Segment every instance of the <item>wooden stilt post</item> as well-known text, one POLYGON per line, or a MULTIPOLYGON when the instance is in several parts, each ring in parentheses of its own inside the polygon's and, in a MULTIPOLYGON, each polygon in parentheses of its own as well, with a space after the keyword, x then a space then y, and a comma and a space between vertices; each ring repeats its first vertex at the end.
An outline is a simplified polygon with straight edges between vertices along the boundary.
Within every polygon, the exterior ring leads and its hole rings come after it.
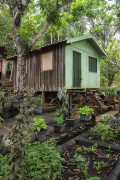
POLYGON ((45 93, 46 92, 42 91, 43 103, 44 105, 45 101, 45 93))

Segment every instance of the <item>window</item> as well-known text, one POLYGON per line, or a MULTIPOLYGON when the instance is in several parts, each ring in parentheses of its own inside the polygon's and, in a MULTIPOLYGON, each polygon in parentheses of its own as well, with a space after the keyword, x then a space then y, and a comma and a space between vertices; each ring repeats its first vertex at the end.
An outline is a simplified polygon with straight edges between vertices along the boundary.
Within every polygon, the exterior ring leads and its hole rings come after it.
POLYGON ((54 69, 53 68, 53 61, 52 63, 53 57, 52 52, 46 52, 48 53, 43 53, 42 56, 42 71, 46 71, 54 69))
POLYGON ((89 56, 89 72, 97 72, 97 59, 89 56))

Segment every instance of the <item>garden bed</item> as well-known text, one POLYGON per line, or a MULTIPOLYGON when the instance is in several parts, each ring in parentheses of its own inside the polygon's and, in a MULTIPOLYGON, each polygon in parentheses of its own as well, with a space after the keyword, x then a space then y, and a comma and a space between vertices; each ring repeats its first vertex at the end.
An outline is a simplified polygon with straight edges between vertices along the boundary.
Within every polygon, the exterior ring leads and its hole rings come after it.
POLYGON ((93 125, 92 123, 80 123, 75 127, 66 127, 65 132, 60 134, 52 132, 50 132, 49 137, 55 137, 56 141, 58 145, 61 145, 76 137, 81 134, 89 130, 93 125))
POLYGON ((91 131, 87 131, 89 132, 86 132, 82 134, 76 138, 75 139, 78 144, 82 144, 82 145, 86 144, 87 146, 92 145, 96 143, 97 143, 99 147, 104 149, 111 148, 113 150, 120 151, 120 139, 118 139, 113 141, 107 142, 103 142, 99 140, 101 139, 97 138, 99 137, 91 133, 91 131), (114 143, 117 142, 117 144, 114 143))
MULTIPOLYGON (((62 155, 65 159, 64 166, 65 166, 65 170, 63 174, 63 179, 65 180, 72 179, 81 180, 86 180, 90 178, 91 177, 97 177, 99 178, 95 180, 107 180, 111 178, 113 171, 117 164, 118 160, 120 156, 120 152, 113 150, 115 151, 108 149, 101 149, 99 148, 95 145, 89 146, 88 148, 81 145, 76 144, 75 146, 75 144, 71 146, 68 146, 67 150, 62 151, 62 155)), ((116 174, 116 178, 117 176, 119 174, 116 174)))

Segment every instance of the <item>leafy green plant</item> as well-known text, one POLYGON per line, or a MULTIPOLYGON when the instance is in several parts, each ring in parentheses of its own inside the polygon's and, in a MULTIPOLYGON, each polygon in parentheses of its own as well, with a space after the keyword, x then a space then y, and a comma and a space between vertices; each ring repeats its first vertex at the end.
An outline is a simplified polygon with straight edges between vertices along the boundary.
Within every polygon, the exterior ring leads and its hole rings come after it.
POLYGON ((105 89, 105 95, 109 97, 109 98, 116 97, 117 97, 117 91, 115 87, 109 87, 105 89))
POLYGON ((89 147, 81 146, 83 147, 78 147, 77 150, 79 152, 88 153, 92 153, 96 152, 97 148, 97 143, 95 143, 95 144, 89 147))
MULTIPOLYGON (((55 180, 62 180, 62 173, 64 169, 63 163, 64 161, 60 154, 60 150, 56 145, 53 140, 49 140, 49 141, 42 143, 41 144, 37 142, 34 143, 29 145, 27 148, 27 155, 26 153, 27 163, 26 167, 27 175, 27 179, 37 180, 41 179, 48 180, 48 179, 55 180)), ((8 155, 4 156, 0 154, 0 180, 2 180, 6 179, 8 174, 10 170, 9 161, 8 155)), ((25 179, 20 175, 18 179, 25 179)), ((13 166, 17 169, 15 170, 19 170, 18 167, 19 166, 13 166)))
POLYGON ((34 122, 32 123, 33 127, 32 126, 33 131, 35 131, 39 132, 43 130, 47 130, 48 125, 47 127, 45 120, 41 118, 37 117, 35 119, 34 117, 34 122))
POLYGON ((88 180, 100 180, 100 177, 94 176, 96 177, 92 177, 85 179, 88 180))
POLYGON ((110 114, 104 114, 102 115, 101 116, 100 121, 103 123, 109 123, 109 121, 117 119, 116 118, 114 115, 110 114))
POLYGON ((42 179, 47 180, 51 179, 52 180, 58 180, 62 179, 62 173, 64 169, 63 165, 62 164, 64 160, 60 155, 60 150, 58 149, 53 141, 48 141, 41 144, 36 142, 32 144, 29 148, 28 153, 28 173, 29 179, 36 180, 42 179))
POLYGON ((57 124, 63 124, 64 123, 64 119, 63 115, 59 115, 61 116, 55 116, 55 120, 57 124))
POLYGON ((8 157, 8 155, 4 156, 1 154, 0 155, 0 180, 1 180, 5 179, 9 171, 8 157))
POLYGON ((26 179, 27 177, 27 162, 28 164, 27 157, 27 149, 31 138, 30 133, 31 135, 31 128, 29 118, 30 115, 33 115, 34 109, 34 91, 25 89, 20 93, 18 93, 19 95, 18 97, 24 101, 20 104, 19 110, 19 114, 15 117, 15 119, 16 120, 13 127, 9 134, 10 146, 9 145, 10 151, 9 160, 10 170, 8 174, 8 179, 20 179, 18 180, 26 179))
POLYGON ((94 114, 94 110, 93 109, 86 106, 78 109, 78 114, 83 115, 90 116, 88 115, 94 114))
POLYGON ((43 105, 43 100, 44 102, 43 97, 42 95, 37 96, 39 97, 35 97, 35 104, 38 108, 39 107, 43 105))
POLYGON ((97 136, 98 135, 102 141, 107 140, 105 141, 114 140, 118 135, 117 131, 111 128, 110 125, 100 123, 98 124, 91 129, 93 133, 94 132, 97 136))
POLYGON ((83 157, 83 156, 76 154, 75 154, 73 158, 74 162, 77 163, 77 168, 81 170, 86 178, 88 175, 88 170, 89 168, 88 163, 86 159, 86 158, 83 157))
POLYGON ((108 164, 106 162, 102 161, 94 161, 93 165, 94 169, 96 169, 98 174, 100 174, 102 168, 104 168, 108 166, 108 164))
POLYGON ((0 115, 0 125, 4 120, 0 115))

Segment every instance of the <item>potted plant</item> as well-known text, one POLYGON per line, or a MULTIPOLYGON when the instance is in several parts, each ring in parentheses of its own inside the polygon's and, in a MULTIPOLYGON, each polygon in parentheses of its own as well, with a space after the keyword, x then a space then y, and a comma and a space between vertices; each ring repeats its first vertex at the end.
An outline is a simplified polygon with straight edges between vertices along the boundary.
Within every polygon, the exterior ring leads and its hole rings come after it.
POLYGON ((34 113, 38 115, 42 113, 43 100, 43 96, 41 95, 40 95, 34 99, 36 100, 35 104, 36 106, 34 112, 34 113))
POLYGON ((65 120, 66 122, 66 126, 71 127, 73 127, 77 125, 79 121, 77 121, 79 120, 75 118, 76 110, 76 105, 75 107, 71 109, 69 107, 68 110, 68 118, 67 116, 65 120))
POLYGON ((83 121, 89 121, 90 117, 90 115, 94 114, 94 109, 86 106, 84 107, 82 107, 78 109, 78 114, 80 114, 80 120, 83 121))
POLYGON ((59 133, 63 133, 65 130, 65 126, 66 124, 65 123, 63 114, 59 115, 60 116, 56 115, 55 116, 55 121, 56 123, 54 125, 54 132, 59 133))
POLYGON ((33 130, 37 136, 38 140, 41 142, 45 141, 47 136, 46 135, 48 126, 46 124, 45 120, 42 118, 36 117, 35 119, 34 117, 34 122, 32 123, 33 127, 33 130))

